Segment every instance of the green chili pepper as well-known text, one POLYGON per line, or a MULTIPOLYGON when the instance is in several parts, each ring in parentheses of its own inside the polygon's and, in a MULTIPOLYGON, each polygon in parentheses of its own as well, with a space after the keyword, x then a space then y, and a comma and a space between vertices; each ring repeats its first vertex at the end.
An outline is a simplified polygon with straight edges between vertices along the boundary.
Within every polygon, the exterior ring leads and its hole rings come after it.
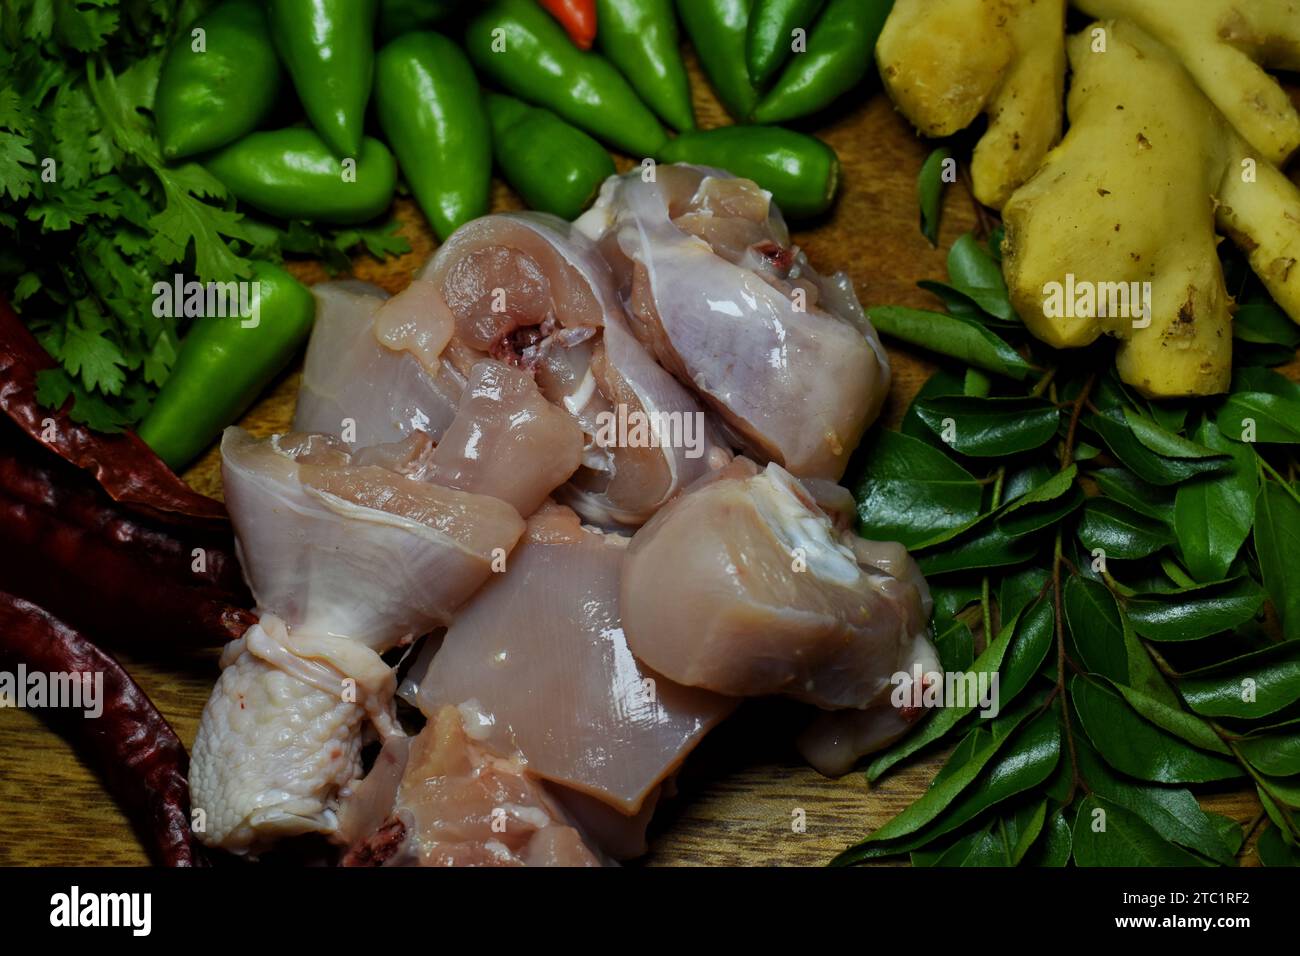
POLYGON ((366 108, 370 97, 374 60, 373 33, 378 0, 267 0, 267 13, 275 45, 292 78, 308 119, 333 151, 341 157, 356 157, 362 141, 366 108))
POLYGON ((792 52, 793 32, 797 27, 805 30, 805 40, 825 0, 755 0, 748 28, 746 54, 748 69, 753 82, 764 88, 792 52))
POLYGON ((317 133, 308 128, 294 127, 280 130, 253 133, 209 156, 203 164, 238 199, 269 214, 287 219, 301 219, 324 223, 349 224, 371 220, 390 207, 395 190, 396 168, 392 154, 381 142, 366 136, 356 158, 337 159, 317 133))
POLYGON ((568 220, 576 218, 593 200, 602 182, 617 171, 607 150, 584 132, 565 122, 549 110, 530 106, 515 98, 497 94, 488 94, 487 103, 492 126, 492 139, 496 162, 506 180, 530 208, 554 214, 568 220))
POLYGON ((382 42, 387 42, 406 32, 429 29, 456 9, 456 0, 380 0, 376 33, 382 42))
POLYGON ((489 212, 492 147, 491 133, 475 71, 459 47, 444 36, 431 32, 405 33, 382 49, 376 58, 375 101, 380 124, 418 201, 440 241, 464 223, 489 212))
POLYGON ((809 217, 825 211, 831 204, 838 184, 840 165, 835 153, 827 144, 811 136, 777 127, 751 126, 729 126, 710 130, 685 133, 675 138, 661 151, 659 159, 665 162, 681 162, 718 167, 755 182, 772 193, 773 199, 785 214, 795 218, 809 217))
POLYGON ((245 291, 227 300, 224 316, 210 312, 196 319, 184 341, 169 377, 138 429, 139 436, 173 469, 180 469, 200 453, 251 405, 261 391, 287 364, 309 334, 316 313, 312 293, 280 267, 264 262, 253 262, 253 273, 245 291))
POLYGON ((561 26, 533 0, 497 0, 488 10, 471 21, 466 33, 466 47, 477 68, 518 97, 553 110, 566 120, 636 157, 653 156, 667 139, 663 128, 612 64, 602 56, 575 48, 561 26))
POLYGON ((756 122, 777 123, 811 114, 827 106, 861 81, 872 64, 875 45, 894 0, 830 0, 809 36, 806 51, 795 56, 774 87, 755 109, 753 117, 756 122))
POLYGON ((689 82, 681 55, 676 16, 671 0, 597 0, 597 42, 602 50, 621 71, 644 101, 668 124, 679 131, 695 127, 689 82))
POLYGON ((160 74, 154 107, 157 132, 164 158, 172 160, 211 150, 236 140, 262 123, 277 103, 281 72, 263 9, 253 0, 227 0, 193 23, 190 29, 180 33, 168 52, 160 74))
POLYGON ((677 0, 678 12, 713 88, 719 99, 734 119, 743 122, 748 119, 758 100, 758 95, 749 75, 745 59, 747 27, 753 0, 677 0))

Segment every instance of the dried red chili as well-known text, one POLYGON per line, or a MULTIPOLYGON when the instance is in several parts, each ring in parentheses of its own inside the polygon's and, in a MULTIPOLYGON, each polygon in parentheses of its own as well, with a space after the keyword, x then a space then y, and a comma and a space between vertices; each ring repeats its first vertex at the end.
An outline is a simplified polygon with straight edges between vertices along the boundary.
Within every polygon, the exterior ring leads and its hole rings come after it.
POLYGON ((227 530, 216 528, 183 528, 124 509, 96 487, 90 477, 47 453, 0 419, 0 586, 35 602, 99 639, 171 645, 218 644, 239 636, 254 620, 227 530))
POLYGON ((222 504, 192 491, 132 434, 102 435, 76 424, 63 411, 41 408, 36 397, 36 374, 53 363, 20 320, 0 300, 0 409, 11 421, 0 418, 0 587, 33 601, 77 627, 103 638, 217 644, 238 636, 254 620, 235 556, 228 521, 222 504))
POLYGON ((38 606, 0 590, 0 668, 11 671, 23 663, 30 672, 88 674, 103 673, 102 714, 93 720, 76 711, 50 709, 43 712, 84 750, 103 775, 110 790, 147 835, 150 854, 157 862, 171 866, 193 866, 197 861, 189 825, 188 757, 183 745, 166 720, 119 664, 85 637, 38 606))
POLYGON ((32 438, 69 463, 88 472, 114 501, 148 512, 170 522, 194 525, 224 526, 228 518, 221 503, 193 491, 133 433, 101 434, 76 423, 62 410, 44 409, 36 399, 36 374, 55 364, 6 302, 0 299, 0 409, 32 438))

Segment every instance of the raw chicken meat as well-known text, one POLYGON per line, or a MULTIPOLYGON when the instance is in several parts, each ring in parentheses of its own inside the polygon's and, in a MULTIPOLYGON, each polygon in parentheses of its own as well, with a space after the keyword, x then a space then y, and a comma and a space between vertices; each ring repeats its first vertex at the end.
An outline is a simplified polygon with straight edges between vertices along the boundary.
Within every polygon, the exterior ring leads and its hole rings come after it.
POLYGON ((857 538, 853 496, 835 483, 888 389, 889 365, 846 277, 821 278, 794 245, 770 196, 751 182, 695 166, 658 166, 655 178, 613 177, 578 225, 536 213, 487 215, 458 229, 405 291, 394 297, 358 282, 317 285, 318 309, 292 434, 259 441, 231 428, 222 442, 224 490, 260 621, 227 649, 194 746, 191 785, 205 844, 253 854, 285 835, 322 832, 346 847, 347 865, 596 865, 645 853, 647 825, 689 752, 748 695, 784 694, 824 710, 800 739, 801 751, 824 773, 843 773, 863 754, 905 732, 917 714, 889 703, 897 673, 939 666, 926 628, 931 602, 925 580, 902 546, 857 538), (394 717, 395 674, 381 654, 430 633, 400 690, 428 719, 418 737, 406 738, 394 717), (363 779, 361 745, 376 735, 383 747, 363 779), (734 445, 767 465, 733 457, 734 445))
POLYGON ((449 704, 473 700, 483 741, 500 754, 520 753, 530 774, 598 799, 626 816, 636 816, 704 735, 733 709, 734 700, 674 683, 640 665, 629 649, 619 620, 618 591, 628 539, 585 529, 570 509, 550 504, 529 520, 526 536, 510 557, 508 573, 490 582, 458 614, 422 682, 417 699, 421 709, 430 717, 449 704))
POLYGON ((640 661, 679 683, 736 696, 783 694, 828 710, 869 711, 888 706, 898 673, 910 673, 915 660, 931 667, 936 659, 926 631, 931 605, 927 585, 901 544, 863 541, 849 531, 839 531, 805 486, 774 462, 762 470, 746 459, 737 459, 667 506, 635 535, 624 565, 620 605, 629 646, 640 661))
POLYGON ((307 351, 293 426, 296 431, 328 434, 342 438, 349 449, 397 442, 419 429, 438 442, 455 415, 465 384, 465 375, 452 365, 438 360, 451 333, 450 326, 438 327, 431 307, 432 287, 418 280, 392 299, 378 287, 355 281, 321 283, 312 288, 317 301, 316 319, 307 351))
POLYGON ((679 490, 728 457, 699 402, 658 365, 629 329, 608 268, 589 240, 559 218, 535 213, 504 213, 485 217, 461 227, 439 250, 421 275, 439 291, 435 304, 438 326, 453 326, 453 364, 490 356, 533 372, 544 396, 573 415, 586 435, 583 467, 560 496, 590 521, 606 526, 640 524, 679 490), (617 430, 618 422, 649 423, 640 442, 632 429, 617 430))
POLYGON ((475 364, 455 418, 432 454, 426 479, 453 488, 494 496, 512 504, 522 516, 534 512, 555 488, 570 478, 582 463, 583 432, 573 417, 545 400, 530 374, 489 358, 475 364))
POLYGON ((845 275, 821 278, 791 241, 778 211, 757 185, 718 170, 682 165, 658 166, 651 180, 638 171, 606 181, 597 204, 574 225, 593 239, 612 265, 634 331, 664 367, 706 399, 725 421, 736 443, 760 461, 775 460, 797 476, 839 479, 864 431, 879 413, 890 381, 888 360, 845 275))
POLYGON ((355 465, 337 441, 319 436, 279 436, 259 441, 232 427, 222 441, 223 480, 242 567, 259 609, 259 623, 223 651, 223 673, 206 705, 194 747, 191 773, 192 803, 206 814, 202 841, 237 852, 254 851, 283 835, 334 830, 336 791, 358 776, 362 725, 368 719, 383 737, 400 734, 391 713, 394 677, 380 654, 450 621, 452 612, 483 583, 514 546, 526 526, 515 509, 499 499, 415 481, 373 465, 355 465))
MULTIPOLYGON (((445 706, 433 714, 423 730, 410 743, 404 771, 389 802, 396 809, 388 820, 350 848, 344 865, 503 866, 598 866, 602 863, 545 788, 527 774, 520 760, 501 757, 484 745, 472 722, 468 724, 455 706, 445 706)), ((390 784, 391 775, 385 770, 381 785, 390 784)))

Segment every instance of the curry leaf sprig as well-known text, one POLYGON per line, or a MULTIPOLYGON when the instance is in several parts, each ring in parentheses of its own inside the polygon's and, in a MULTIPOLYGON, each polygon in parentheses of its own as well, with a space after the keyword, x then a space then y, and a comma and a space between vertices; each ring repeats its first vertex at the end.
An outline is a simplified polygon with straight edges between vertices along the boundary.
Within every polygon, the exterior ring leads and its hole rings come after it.
MULTIPOLYGON (((951 745, 952 751, 928 790, 907 809, 837 857, 838 865, 908 854, 914 865, 1231 865, 1266 818, 1256 851, 1266 864, 1300 864, 1300 500, 1295 451, 1300 439, 1300 387, 1267 366, 1293 360, 1300 336, 1291 321, 1252 283, 1233 288, 1242 307, 1232 391, 1225 397, 1177 402, 1149 400, 1129 390, 1114 372, 1112 351, 1102 344, 1081 353, 1060 354, 1032 339, 1018 321, 1002 283, 997 232, 986 246, 967 234, 951 247, 947 283, 921 283, 945 305, 943 312, 886 307, 870 311, 879 331, 934 353, 941 366, 916 395, 898 432, 880 432, 860 450, 850 471, 863 536, 902 541, 914 552, 935 593, 934 636, 945 672, 998 674, 1000 713, 984 719, 976 702, 934 709, 913 732, 873 758, 865 771, 873 782, 921 751, 951 745), (1219 780, 1254 789, 1261 809, 1248 826, 1202 808, 1195 796, 1219 780)), ((1228 261, 1228 275, 1248 274, 1228 261)))
POLYGON ((179 273, 208 282, 249 275, 249 259, 279 260, 287 253, 323 259, 329 268, 346 268, 349 252, 361 247, 376 255, 400 254, 409 248, 387 228, 332 230, 302 223, 273 224, 244 216, 222 185, 196 163, 167 164, 162 160, 150 114, 166 43, 208 5, 200 0, 95 0, 71 4, 44 0, 3 0, 0 31, 0 288, 60 365, 40 375, 40 401, 55 408, 73 398, 72 417, 99 430, 113 431, 138 422, 169 373, 185 330, 184 321, 152 314, 152 286, 179 273))

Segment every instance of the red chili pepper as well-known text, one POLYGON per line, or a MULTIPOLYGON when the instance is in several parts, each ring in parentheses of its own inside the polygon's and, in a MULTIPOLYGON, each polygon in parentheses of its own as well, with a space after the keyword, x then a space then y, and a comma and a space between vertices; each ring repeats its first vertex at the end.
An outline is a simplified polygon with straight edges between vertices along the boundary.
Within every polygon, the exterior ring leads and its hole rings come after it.
POLYGON ((109 789, 148 836, 148 847, 155 861, 170 866, 191 866, 197 863, 189 825, 188 757, 179 738, 140 688, 111 656, 38 606, 0 590, 0 665, 11 672, 21 663, 31 672, 48 673, 103 674, 102 713, 96 718, 87 718, 79 711, 52 708, 44 712, 51 721, 60 725, 100 768, 109 789))
POLYGON ((251 605, 234 553, 229 532, 219 528, 176 528, 152 516, 137 515, 111 500, 87 475, 43 450, 5 420, 0 419, 0 586, 40 604, 74 625, 116 642, 174 645, 217 645, 239 636, 256 619, 246 608, 251 605), (194 549, 201 550, 202 568, 195 572, 194 549))
POLYGON ((40 604, 73 625, 107 638, 220 643, 238 636, 254 619, 233 550, 233 540, 222 504, 192 491, 132 434, 102 435, 75 424, 62 412, 41 408, 36 400, 35 375, 52 361, 8 307, 0 300, 0 424, 0 587, 40 604))
POLYGON ((44 408, 36 399, 36 374, 55 364, 7 303, 0 298, 0 409, 31 437, 68 462, 89 472, 114 501, 158 513, 168 519, 190 524, 224 525, 228 517, 221 503, 193 491, 133 433, 101 434, 73 422, 63 411, 44 408))
POLYGON ((595 0, 539 0, 540 5, 545 9, 563 26, 576 46, 584 50, 591 50, 597 31, 597 17, 595 0))

